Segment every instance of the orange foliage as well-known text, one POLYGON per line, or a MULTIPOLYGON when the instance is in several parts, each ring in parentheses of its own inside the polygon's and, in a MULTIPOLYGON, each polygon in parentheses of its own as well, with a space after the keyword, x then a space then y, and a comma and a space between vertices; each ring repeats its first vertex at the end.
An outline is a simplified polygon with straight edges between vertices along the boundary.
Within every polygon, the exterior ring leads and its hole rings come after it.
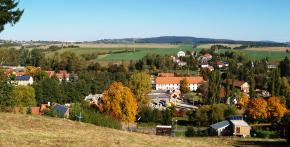
POLYGON ((250 101, 248 96, 247 95, 243 93, 240 99, 239 104, 243 107, 241 108, 246 108, 249 102, 250 101))
POLYGON ((288 111, 285 104, 282 103, 278 97, 272 97, 268 99, 268 113, 271 117, 275 117, 282 118, 287 111, 288 111))
POLYGON ((259 119, 257 118, 264 119, 268 118, 267 107, 267 101, 262 98, 254 98, 256 99, 252 99, 249 104, 247 109, 246 112, 250 118, 255 119, 259 119))
POLYGON ((137 102, 131 91, 128 87, 123 86, 123 84, 119 82, 114 82, 103 94, 103 98, 98 107, 101 112, 105 112, 108 113, 114 117, 126 123, 130 123, 135 121, 135 117, 137 113, 137 102))

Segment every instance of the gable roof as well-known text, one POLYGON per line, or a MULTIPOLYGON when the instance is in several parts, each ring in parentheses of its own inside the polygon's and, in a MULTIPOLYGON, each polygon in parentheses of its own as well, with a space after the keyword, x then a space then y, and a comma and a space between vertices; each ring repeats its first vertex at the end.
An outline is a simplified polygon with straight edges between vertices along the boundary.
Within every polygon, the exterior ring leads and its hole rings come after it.
POLYGON ((204 82, 204 80, 202 76, 194 76, 192 77, 157 77, 156 80, 156 84, 180 84, 180 81, 184 79, 188 79, 186 80, 190 83, 188 84, 200 84, 204 82))
POLYGON ((16 76, 15 79, 17 81, 29 81, 31 77, 32 76, 16 76))
POLYGON ((231 123, 235 126, 249 126, 248 123, 243 120, 230 120, 231 123))
POLYGON ((225 120, 211 125, 210 126, 211 128, 216 129, 224 128, 230 125, 229 121, 225 120))

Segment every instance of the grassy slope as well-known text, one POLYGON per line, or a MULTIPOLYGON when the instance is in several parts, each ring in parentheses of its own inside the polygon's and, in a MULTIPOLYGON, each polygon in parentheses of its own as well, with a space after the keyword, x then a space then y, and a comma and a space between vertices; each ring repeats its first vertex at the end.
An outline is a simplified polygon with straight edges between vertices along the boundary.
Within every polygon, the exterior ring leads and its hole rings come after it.
POLYGON ((234 143, 233 139, 229 138, 192 138, 188 139, 184 138, 175 138, 141 134, 110 129, 96 126, 89 124, 82 123, 61 119, 47 117, 13 114, 0 113, 0 146, 73 146, 142 146, 215 146, 213 145, 222 146, 228 146, 234 143))

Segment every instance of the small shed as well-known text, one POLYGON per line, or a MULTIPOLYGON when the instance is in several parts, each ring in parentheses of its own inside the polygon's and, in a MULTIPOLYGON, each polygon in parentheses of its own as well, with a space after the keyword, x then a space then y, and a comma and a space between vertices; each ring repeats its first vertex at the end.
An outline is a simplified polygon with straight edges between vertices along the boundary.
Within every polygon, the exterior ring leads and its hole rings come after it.
POLYGON ((228 127, 230 126, 230 122, 226 120, 210 125, 210 129, 212 133, 213 134, 217 134, 219 136, 228 134, 227 126, 228 127))
POLYGON ((156 135, 158 135, 171 136, 172 132, 172 126, 161 125, 157 125, 156 128, 156 135))
POLYGON ((250 132, 251 128, 248 124, 248 123, 243 120, 230 120, 230 121, 232 125, 233 135, 238 136, 244 136, 242 137, 250 136, 250 132))

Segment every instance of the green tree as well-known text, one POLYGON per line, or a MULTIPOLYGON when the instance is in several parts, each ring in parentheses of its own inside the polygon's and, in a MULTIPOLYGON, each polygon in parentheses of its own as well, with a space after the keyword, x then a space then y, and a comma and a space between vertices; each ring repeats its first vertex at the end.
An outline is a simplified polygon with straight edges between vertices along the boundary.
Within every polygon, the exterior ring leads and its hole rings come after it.
POLYGON ((9 23, 9 24, 13 25, 17 23, 20 19, 24 11, 17 8, 18 4, 18 2, 16 2, 13 0, 1 0, 0 3, 0 31, 1 33, 4 29, 4 26, 9 23))
POLYGON ((148 105, 150 101, 150 97, 148 97, 148 93, 150 93, 152 89, 151 78, 150 80, 150 75, 144 72, 134 72, 130 77, 129 82, 129 86, 133 92, 137 99, 138 104, 139 106, 144 105, 148 105))
POLYGON ((0 110, 6 111, 10 111, 16 104, 16 99, 14 99, 13 95, 13 91, 14 87, 10 80, 8 79, 6 75, 4 75, 4 73, 0 68, 0 110))
POLYGON ((15 87, 13 96, 14 96, 17 101, 16 105, 19 106, 23 107, 32 106, 36 106, 35 91, 33 87, 27 86, 18 86, 16 87, 15 87))

